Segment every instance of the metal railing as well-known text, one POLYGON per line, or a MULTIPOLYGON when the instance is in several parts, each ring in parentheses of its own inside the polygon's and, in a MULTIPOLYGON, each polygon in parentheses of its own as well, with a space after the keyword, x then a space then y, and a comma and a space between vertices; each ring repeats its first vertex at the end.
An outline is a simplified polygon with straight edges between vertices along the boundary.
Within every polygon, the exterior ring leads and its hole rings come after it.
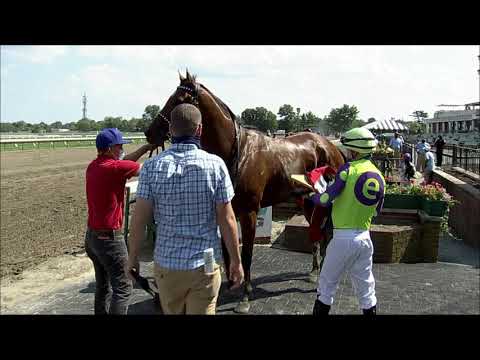
MULTIPOLYGON (((480 174, 480 149, 473 148, 456 145, 445 145, 443 152, 443 157, 442 166, 460 167, 465 170, 478 174, 480 174)), ((432 149, 431 151, 436 154, 437 159, 438 157, 436 149, 432 149)))
MULTIPOLYGON (((480 174, 480 148, 469 147, 454 144, 450 145, 445 145, 442 154, 442 167, 459 167, 465 170, 478 174, 480 174)), ((412 161, 415 165, 417 154, 415 150, 415 145, 411 144, 405 144, 404 152, 409 152, 412 156, 412 161)), ((432 146, 431 152, 435 154, 437 165, 438 163, 438 156, 436 148, 432 146)))
MULTIPOLYGON (((13 150, 22 150, 43 149, 52 148, 50 149, 89 146, 95 146, 95 137, 72 137, 50 138, 37 137, 39 138, 27 139, 0 139, 0 150, 4 151, 13 150)), ((131 140, 135 144, 146 142, 145 136, 125 136, 124 139, 131 140)))

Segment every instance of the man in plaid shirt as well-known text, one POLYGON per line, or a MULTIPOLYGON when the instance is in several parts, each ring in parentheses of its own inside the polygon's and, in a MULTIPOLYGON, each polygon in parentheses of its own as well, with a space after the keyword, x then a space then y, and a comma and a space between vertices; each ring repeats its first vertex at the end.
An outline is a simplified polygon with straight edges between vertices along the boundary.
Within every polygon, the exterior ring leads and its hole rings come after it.
POLYGON ((243 280, 243 270, 240 258, 237 224, 231 204, 234 193, 230 177, 224 161, 217 156, 206 152, 200 149, 200 137, 202 129, 200 110, 190 104, 180 104, 172 111, 170 129, 172 136, 172 146, 161 154, 145 162, 141 171, 136 197, 137 201, 132 221, 128 264, 126 270, 129 275, 133 268, 138 269, 138 255, 146 224, 153 214, 157 228, 157 234, 154 253, 156 283, 158 287, 162 308, 165 314, 214 314, 221 282, 221 278, 219 264, 222 260, 221 233, 231 259, 230 270, 230 278, 234 283, 233 288, 239 287, 243 280), (206 273, 204 263, 204 250, 213 248, 216 262, 213 273, 206 273))

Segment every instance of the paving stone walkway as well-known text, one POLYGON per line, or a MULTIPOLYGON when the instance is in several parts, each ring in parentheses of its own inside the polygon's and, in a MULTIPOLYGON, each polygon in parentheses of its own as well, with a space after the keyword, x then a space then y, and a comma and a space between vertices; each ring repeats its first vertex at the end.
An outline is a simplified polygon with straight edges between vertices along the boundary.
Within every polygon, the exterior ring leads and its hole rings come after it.
MULTIPOLYGON (((378 314, 480 314, 480 285, 479 252, 451 238, 441 239, 439 263, 399 264, 374 264, 374 272, 378 302, 378 314)), ((307 281, 312 257, 308 254, 294 252, 263 245, 255 247, 252 268, 254 291, 251 301, 250 314, 310 314, 315 297, 315 285, 307 281)), ((15 308, 15 313, 42 314, 93 314, 94 278, 82 282, 43 296, 30 303, 20 304, 15 308)), ((339 287, 332 314, 361 314, 349 278, 345 276, 339 287)), ((150 296, 139 288, 135 288, 128 314, 161 314, 161 310, 156 308, 150 296)), ((239 297, 239 293, 228 293, 223 282, 217 306, 217 315, 231 315, 239 297)), ((151 280, 152 262, 142 262, 141 273, 151 280)))

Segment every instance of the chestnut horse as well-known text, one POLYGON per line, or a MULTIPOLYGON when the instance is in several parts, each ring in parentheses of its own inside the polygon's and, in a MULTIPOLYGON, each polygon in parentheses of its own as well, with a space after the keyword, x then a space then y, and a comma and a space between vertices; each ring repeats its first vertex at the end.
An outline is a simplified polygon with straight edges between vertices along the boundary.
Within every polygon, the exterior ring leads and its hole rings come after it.
MULTIPOLYGON (((201 84, 196 82, 195 76, 190 75, 187 69, 186 78, 180 74, 180 84, 145 133, 148 143, 162 145, 169 137, 169 126, 170 114, 174 107, 182 103, 191 103, 201 111, 203 128, 201 139, 201 145, 204 150, 217 155, 225 161, 231 177, 235 192, 232 204, 235 213, 240 221, 242 237, 242 250, 241 255, 245 278, 242 300, 236 308, 236 312, 249 312, 249 296, 253 291, 251 283, 251 265, 255 235, 257 214, 260 208, 271 206, 288 200, 293 193, 300 194, 309 192, 298 188, 291 180, 291 174, 302 174, 320 166, 329 165, 336 170, 344 163, 343 157, 337 148, 325 138, 314 133, 304 132, 281 139, 269 137, 255 130, 246 129, 239 126, 235 115, 224 103, 201 84)), ((229 259, 228 253, 224 247, 223 255, 228 279, 229 259)))

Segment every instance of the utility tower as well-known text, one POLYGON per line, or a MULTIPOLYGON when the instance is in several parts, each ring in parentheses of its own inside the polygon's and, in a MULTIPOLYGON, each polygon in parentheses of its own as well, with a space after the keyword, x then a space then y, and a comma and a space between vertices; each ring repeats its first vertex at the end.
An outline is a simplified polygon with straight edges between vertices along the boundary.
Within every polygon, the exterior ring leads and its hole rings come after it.
POLYGON ((87 115, 87 105, 86 107, 87 101, 86 95, 85 92, 82 99, 83 107, 83 115, 82 119, 86 119, 87 118, 86 113, 87 115))

